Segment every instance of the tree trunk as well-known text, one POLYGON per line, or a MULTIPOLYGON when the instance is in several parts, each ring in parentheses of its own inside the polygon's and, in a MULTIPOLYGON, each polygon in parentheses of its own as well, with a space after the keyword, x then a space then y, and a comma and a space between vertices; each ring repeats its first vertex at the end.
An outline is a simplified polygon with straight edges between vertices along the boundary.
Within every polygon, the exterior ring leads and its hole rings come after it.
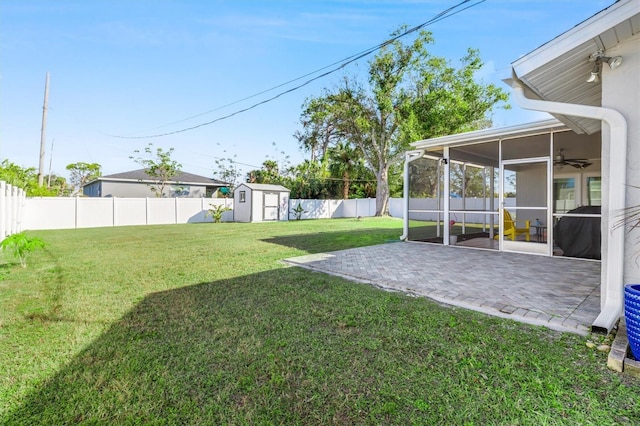
POLYGON ((343 174, 343 199, 346 200, 349 198, 350 181, 349 180, 349 173, 345 171, 343 174))
POLYGON ((382 168, 377 175, 376 208, 375 216, 388 216, 389 189, 388 178, 388 168, 382 168))

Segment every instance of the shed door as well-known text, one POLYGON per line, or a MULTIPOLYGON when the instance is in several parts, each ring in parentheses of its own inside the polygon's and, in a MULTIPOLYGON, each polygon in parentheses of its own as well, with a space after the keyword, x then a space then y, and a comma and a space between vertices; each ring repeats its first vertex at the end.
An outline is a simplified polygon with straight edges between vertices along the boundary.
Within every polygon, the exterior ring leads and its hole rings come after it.
POLYGON ((279 216, 279 193, 275 192, 263 192, 264 201, 263 205, 264 210, 263 215, 263 220, 267 221, 272 220, 278 220, 279 216))

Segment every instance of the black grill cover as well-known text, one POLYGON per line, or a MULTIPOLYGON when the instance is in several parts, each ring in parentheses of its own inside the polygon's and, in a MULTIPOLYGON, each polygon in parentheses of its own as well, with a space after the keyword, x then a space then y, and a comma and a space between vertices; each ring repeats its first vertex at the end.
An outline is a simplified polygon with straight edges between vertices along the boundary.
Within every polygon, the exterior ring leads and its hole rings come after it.
MULTIPOLYGON (((593 259, 601 259, 601 218, 594 218, 562 217, 557 223, 554 228, 554 236, 555 244, 563 250, 564 256, 593 259)), ((582 206, 567 212, 573 214, 601 214, 601 206, 582 206)))

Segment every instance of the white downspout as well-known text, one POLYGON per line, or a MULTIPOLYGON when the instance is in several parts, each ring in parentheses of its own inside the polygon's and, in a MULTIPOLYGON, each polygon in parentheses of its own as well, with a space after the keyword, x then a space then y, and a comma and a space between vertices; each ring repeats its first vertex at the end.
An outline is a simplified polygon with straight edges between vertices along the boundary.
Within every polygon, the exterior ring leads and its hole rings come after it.
POLYGON ((627 136, 627 124, 623 115, 619 112, 610 108, 529 99, 525 96, 522 82, 514 74, 514 78, 510 82, 512 86, 515 102, 524 109, 595 119, 600 120, 608 125, 602 129, 609 132, 610 155, 609 162, 614 167, 609 166, 608 187, 615 190, 608 190, 608 203, 603 203, 603 220, 602 231, 609 233, 607 254, 601 276, 601 312, 592 325, 592 331, 609 333, 622 313, 623 304, 624 244, 624 227, 612 225, 611 212, 622 212, 625 206, 627 136))
POLYGON ((444 202, 443 241, 443 245, 450 245, 450 222, 451 218, 450 207, 450 175, 450 168, 451 164, 450 151, 449 147, 445 146, 443 150, 444 176, 444 188, 443 190, 444 194, 443 198, 444 202))
POLYGON ((409 163, 417 159, 422 158, 425 152, 423 149, 418 151, 408 151, 405 153, 404 176, 403 199, 403 233, 400 237, 400 240, 404 241, 408 238, 409 222, 409 180, 410 182, 409 173, 409 163))

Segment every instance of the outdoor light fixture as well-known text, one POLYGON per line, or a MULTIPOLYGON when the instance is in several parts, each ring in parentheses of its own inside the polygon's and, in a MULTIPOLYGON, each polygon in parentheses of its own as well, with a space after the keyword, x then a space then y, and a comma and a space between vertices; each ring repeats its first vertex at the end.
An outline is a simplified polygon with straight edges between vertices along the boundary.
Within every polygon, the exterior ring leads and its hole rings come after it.
POLYGON ((600 81, 599 75, 600 75, 601 68, 601 64, 596 63, 593 68, 588 79, 585 81, 588 83, 596 83, 600 81))
POLYGON ((586 82, 591 83, 596 83, 600 81, 600 75, 602 68, 602 63, 607 63, 612 70, 617 68, 622 64, 623 60, 622 56, 609 57, 605 56, 603 51, 599 50, 589 55, 589 62, 594 62, 594 66, 586 82))

